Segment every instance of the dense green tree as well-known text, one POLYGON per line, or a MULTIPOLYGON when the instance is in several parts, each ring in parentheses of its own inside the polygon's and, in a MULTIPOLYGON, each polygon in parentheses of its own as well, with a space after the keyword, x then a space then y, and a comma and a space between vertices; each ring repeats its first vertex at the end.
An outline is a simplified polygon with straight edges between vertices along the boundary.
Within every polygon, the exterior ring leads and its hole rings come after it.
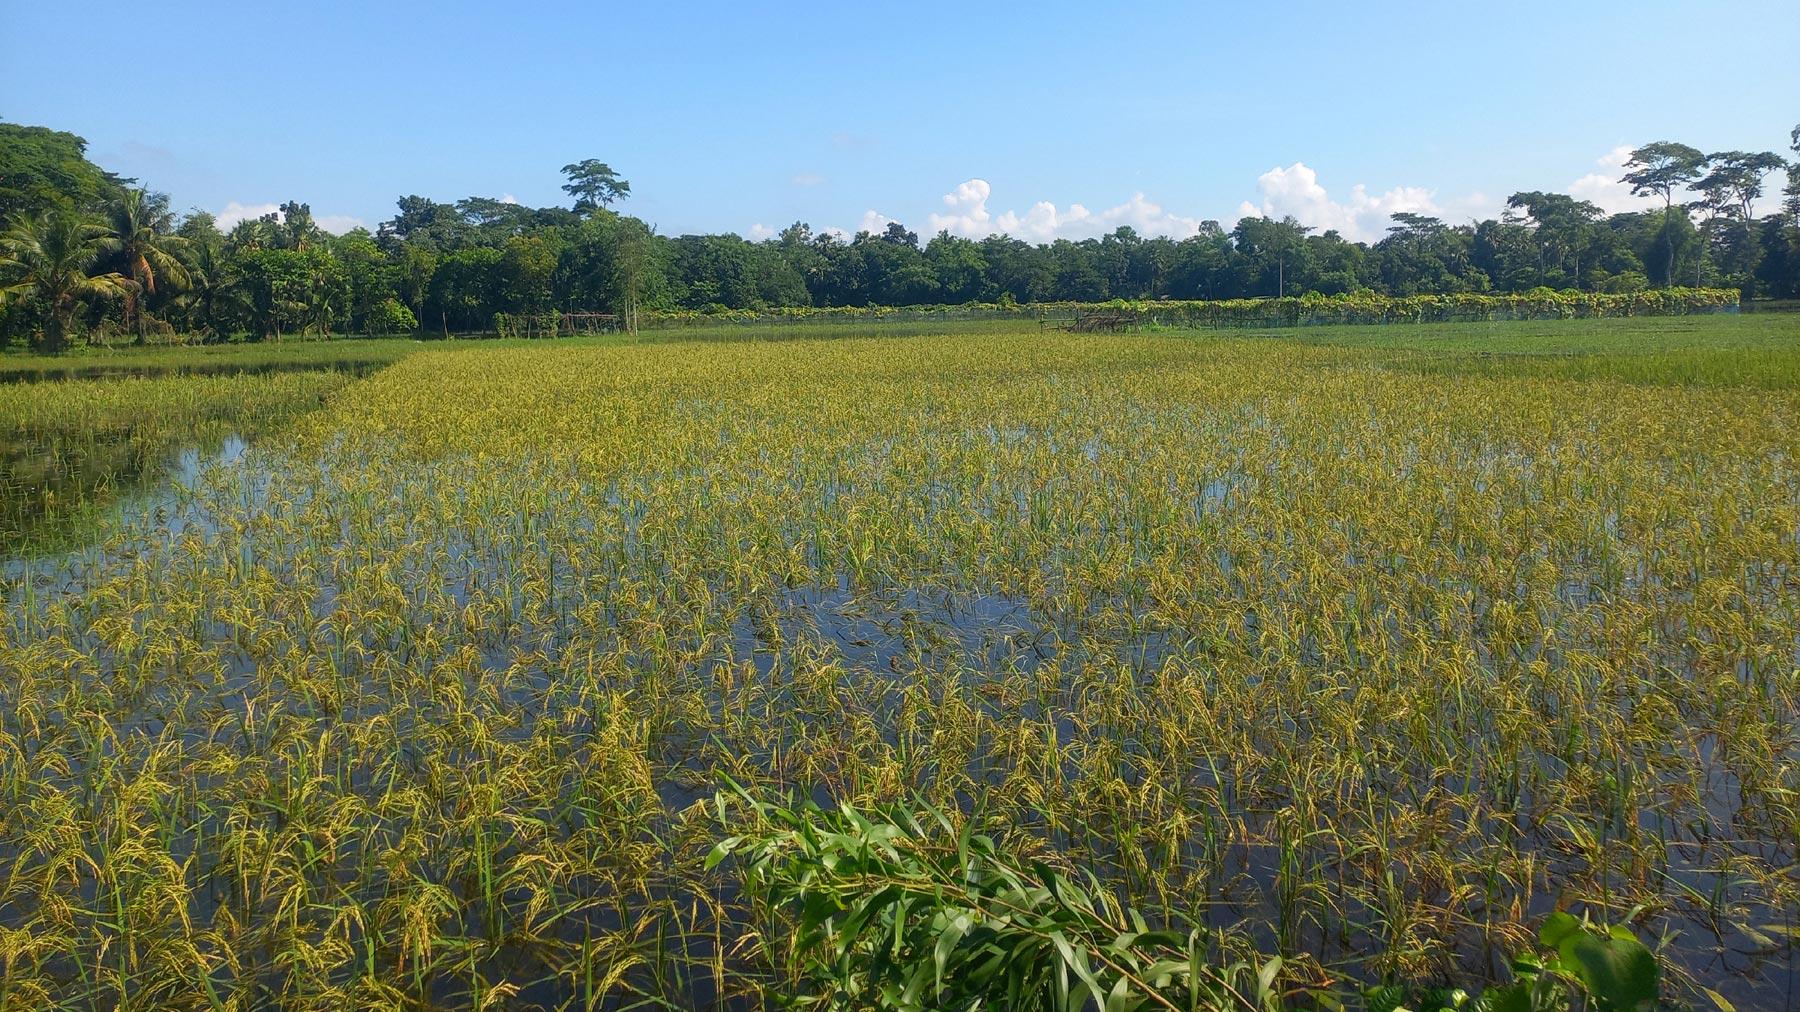
POLYGON ((320 242, 324 234, 314 221, 309 204, 291 200, 281 204, 278 211, 264 216, 264 220, 269 224, 274 244, 277 248, 296 250, 306 250, 320 242))
POLYGON ((470 243, 475 235, 474 229, 453 204, 436 202, 422 196, 411 195, 398 198, 396 217, 378 225, 377 240, 392 253, 405 248, 419 248, 435 254, 456 249, 470 243))
POLYGON ((329 241, 328 246, 332 254, 343 268, 347 290, 345 303, 347 311, 346 327, 351 331, 369 333, 390 333, 385 323, 378 323, 375 318, 378 310, 384 303, 396 300, 399 289, 399 269, 366 229, 358 228, 329 241))
POLYGON ((567 246, 558 261, 556 286, 559 306, 566 310, 614 314, 626 326, 636 310, 674 305, 670 282, 671 243, 653 234, 643 222, 601 209, 566 233, 567 246))
MULTIPOLYGON (((10 306, 0 309, 0 340, 58 341, 81 323, 103 323, 117 296, 125 300, 124 320, 142 335, 155 321, 216 340, 235 334, 378 332, 417 326, 434 333, 489 329, 498 313, 612 313, 628 326, 643 308, 754 309, 778 307, 1265 297, 1303 293, 1518 291, 1545 286, 1632 292, 1652 283, 1729 283, 1755 295, 1800 295, 1800 157, 1792 165, 1781 212, 1754 218, 1766 177, 1785 163, 1770 152, 1723 151, 1706 157, 1687 145, 1659 142, 1634 151, 1624 177, 1637 193, 1663 198, 1663 209, 1605 216, 1593 205, 1560 192, 1514 193, 1503 216, 1460 227, 1423 214, 1397 214, 1384 238, 1364 244, 1287 219, 1243 218, 1230 229, 1209 221, 1188 238, 1146 237, 1125 225, 1093 238, 1032 243, 1005 234, 973 239, 941 231, 926 243, 899 221, 852 237, 796 222, 762 242, 731 235, 660 236, 644 222, 610 208, 631 191, 610 167, 591 159, 564 167, 576 208, 527 206, 475 195, 451 202, 409 194, 377 230, 327 236, 298 199, 221 234, 212 216, 197 212, 175 227, 165 199, 122 182, 87 162, 78 137, 0 123, 0 206, 85 210, 109 223, 87 276, 118 275, 125 284, 100 283, 59 299, 55 315, 36 287, 8 278, 10 306)), ((1800 127, 1789 139, 1800 156, 1800 127)))
POLYGON ((1178 243, 1168 273, 1167 292, 1171 297, 1181 299, 1212 299, 1232 297, 1242 291, 1237 256, 1229 236, 1217 221, 1202 222, 1198 234, 1178 243))
POLYGON ((941 231, 926 245, 925 256, 939 289, 940 295, 946 302, 959 303, 979 301, 991 296, 987 279, 988 266, 980 244, 970 239, 952 235, 947 231, 941 231))
POLYGON ((1029 303, 1049 300, 1056 297, 1055 273, 1047 247, 1035 245, 1010 236, 994 235, 979 242, 981 253, 987 265, 988 286, 997 298, 1009 298, 1016 303, 1029 303))
POLYGON ((124 190, 108 207, 105 220, 108 232, 102 243, 117 271, 134 282, 125 298, 126 323, 141 344, 146 334, 144 306, 157 296, 159 282, 165 287, 184 288, 188 282, 188 273, 178 253, 185 242, 174 230, 175 223, 166 196, 137 188, 124 190))
POLYGON ((483 330, 491 324, 493 314, 502 303, 501 297, 505 287, 503 269, 504 251, 489 247, 471 247, 452 252, 440 260, 433 274, 425 302, 425 313, 421 321, 428 328, 440 329, 445 332, 483 330))
POLYGON ((939 289, 931 264, 917 244, 917 235, 896 222, 889 224, 880 236, 861 233, 851 245, 851 252, 861 258, 863 277, 867 279, 867 304, 886 305, 916 305, 940 300, 939 289))
POLYGON ((1800 224, 1800 125, 1796 125, 1790 135, 1790 149, 1796 157, 1788 163, 1787 174, 1788 181, 1784 191, 1784 212, 1794 221, 1800 224))
MULTIPOLYGON (((1626 171, 1621 180, 1631 186, 1634 196, 1661 196, 1665 202, 1663 225, 1664 233, 1657 243, 1665 264, 1660 283, 1667 285, 1675 282, 1677 257, 1684 245, 1691 241, 1684 233, 1674 212, 1674 192, 1696 182, 1705 170, 1706 158, 1698 149, 1676 142, 1658 141, 1633 150, 1625 166, 1626 171)), ((1690 222, 1686 232, 1691 233, 1690 222)))
POLYGON ((175 232, 184 242, 179 252, 186 270, 188 282, 179 303, 184 329, 215 339, 225 336, 246 315, 240 274, 237 262, 226 254, 226 237, 217 229, 215 216, 199 210, 183 220, 175 232))
POLYGON ((349 299, 348 277, 341 263, 329 251, 318 245, 304 249, 270 248, 255 249, 244 254, 241 261, 253 329, 259 336, 280 338, 289 333, 314 332, 329 336, 333 322, 346 310, 349 299))
MULTIPOLYGON (((1278 220, 1254 216, 1240 220, 1232 235, 1240 255, 1245 259, 1246 281, 1252 295, 1282 296, 1288 294, 1290 273, 1297 282, 1307 271, 1305 238, 1312 229, 1302 225, 1290 216, 1278 220)), ((1297 289, 1304 290, 1304 284, 1298 284, 1297 289)))
POLYGON ((398 289, 401 300, 419 319, 423 320, 424 302, 437 267, 439 256, 431 249, 424 246, 406 245, 398 253, 396 268, 398 289))
POLYGON ((130 183, 100 168, 86 158, 86 140, 76 135, 46 128, 0 122, 0 222, 38 217, 59 204, 80 211, 99 212, 130 183))
POLYGON ((514 235, 506 239, 502 249, 502 300, 509 311, 539 313, 552 309, 555 295, 555 276, 562 245, 559 237, 552 229, 527 234, 514 235))
POLYGON ((916 232, 909 230, 901 222, 889 222, 882 233, 876 237, 890 244, 919 247, 919 238, 916 232))
POLYGON ((612 203, 630 196, 630 184, 605 163, 594 159, 588 159, 566 165, 561 170, 568 180, 562 187, 564 192, 575 198, 574 209, 577 213, 590 213, 595 210, 610 207, 612 203))
POLYGON ((1101 270, 1094 255, 1098 243, 1089 240, 1079 243, 1059 238, 1048 245, 1048 257, 1053 274, 1052 289, 1057 299, 1092 302, 1103 301, 1112 297, 1106 276, 1101 270))
POLYGON ((1701 194, 1705 203, 1720 213, 1735 216, 1746 222, 1754 219, 1753 202, 1761 197, 1766 176, 1786 166, 1787 162, 1774 152, 1727 151, 1708 155, 1708 173, 1693 184, 1693 189, 1701 194))
POLYGON ((800 306, 819 304, 819 293, 823 284, 827 264, 825 255, 819 248, 818 238, 807 223, 796 221, 778 234, 772 242, 774 252, 802 286, 793 295, 794 301, 781 304, 800 306))
POLYGON ((1471 290, 1472 262, 1470 252, 1473 237, 1467 230, 1453 228, 1437 218, 1409 212, 1399 212, 1392 215, 1388 235, 1371 250, 1376 274, 1385 291, 1399 296, 1429 292, 1456 292, 1471 290))
POLYGON ((123 298, 136 287, 121 273, 95 271, 107 252, 107 229, 66 207, 55 207, 34 217, 17 221, 0 238, 0 290, 9 298, 26 298, 42 310, 42 322, 35 344, 40 351, 55 352, 65 349, 71 321, 84 301, 123 298))
MULTIPOLYGON (((1329 295, 1345 294, 1367 288, 1363 273, 1367 270, 1365 250, 1361 245, 1347 242, 1336 230, 1329 230, 1323 234, 1308 236, 1306 240, 1306 259, 1312 270, 1308 283, 1308 290, 1329 295)), ((1465 272, 1468 268, 1466 255, 1462 259, 1465 272)))
POLYGON ((1596 205, 1560 193, 1536 191, 1514 193, 1506 202, 1509 210, 1523 213, 1525 222, 1531 229, 1537 252, 1537 268, 1532 287, 1583 288, 1582 256, 1592 241, 1596 223, 1605 215, 1596 205))

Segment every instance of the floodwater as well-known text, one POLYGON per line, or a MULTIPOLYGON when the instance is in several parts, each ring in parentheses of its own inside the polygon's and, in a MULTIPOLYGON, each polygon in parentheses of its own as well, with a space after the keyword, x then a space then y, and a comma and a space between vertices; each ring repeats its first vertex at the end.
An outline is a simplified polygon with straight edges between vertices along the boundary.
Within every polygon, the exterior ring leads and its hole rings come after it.
MULTIPOLYGON (((912 672, 923 666, 972 681, 1039 672, 1054 657, 1053 677, 1102 663, 1146 683, 1181 649, 1185 632, 1148 621, 1111 625, 1103 637, 1092 636, 1091 616, 1047 614, 999 588, 976 592, 896 587, 856 590, 842 578, 834 584, 789 588, 761 608, 744 610, 714 656, 696 663, 726 665, 748 658, 757 677, 774 681, 800 648, 830 654, 844 670, 844 691, 858 694, 858 708, 891 734, 912 672)), ((1800 1010, 1800 964, 1792 933, 1796 912, 1744 906, 1749 895, 1728 871, 1735 856, 1750 855, 1766 866, 1795 868, 1792 844, 1745 835, 1714 839, 1648 811, 1625 814, 1640 830, 1669 840, 1669 908, 1659 920, 1665 957, 1741 1008, 1800 1010), (1708 918, 1695 896, 1737 914, 1725 919, 1708 918)), ((202 492, 226 480, 251 508, 277 474, 275 462, 234 434, 212 444, 183 447, 120 477, 108 517, 147 537, 175 538, 188 531, 212 536, 221 529, 202 492)), ((1275 900, 1282 874, 1282 854, 1276 845, 1245 846, 1220 854, 1195 841, 1186 858, 1219 862, 1217 897, 1204 912, 1206 924, 1223 927, 1250 920, 1267 926, 1256 941, 1266 949, 1308 950, 1329 964, 1347 962, 1376 943, 1360 930, 1309 923, 1281 927, 1275 900)), ((79 544, 45 556, 8 555, 0 575, 13 588, 30 584, 33 598, 76 593, 99 571, 123 560, 79 544)), ((1728 767, 1712 745, 1703 750, 1704 807, 1717 827, 1741 826, 1743 798, 1728 767)), ((526 717, 519 733, 529 733, 534 720, 555 719, 560 692, 548 678, 514 678, 512 702, 526 717)), ((465 536, 463 581, 446 592, 464 602, 475 583, 504 578, 465 536)), ((670 813, 712 793, 693 778, 671 778, 660 789, 670 813)), ((1538 847, 1552 867, 1557 858, 1554 826, 1520 826, 1524 847, 1538 847)), ((1472 973, 1504 977, 1505 953, 1475 950, 1465 956, 1472 973)), ((245 657, 212 702, 225 707, 240 705, 239 689, 251 682, 245 657)), ((1207 485, 1195 510, 1215 509, 1231 492, 1227 475, 1207 485)), ((1246 813, 1253 838, 1273 829, 1278 812, 1246 813)), ((1556 895, 1546 890, 1530 896, 1530 914, 1539 918, 1555 908, 1556 895)), ((1063 715, 1056 728, 1067 741, 1090 733, 1063 715)), ((509 664, 514 653, 502 643, 489 651, 495 670, 509 664)), ((10 592, 9 624, 18 622, 21 597, 10 592)), ((1371 920, 1377 912, 1349 910, 1346 921, 1371 920)), ((551 629, 535 641, 554 644, 558 630, 551 629)), ((144 714, 145 733, 154 733, 157 718, 144 714)), ((318 608, 329 613, 331 587, 318 608)), ((0 840, 0 862, 10 856, 0 840)))

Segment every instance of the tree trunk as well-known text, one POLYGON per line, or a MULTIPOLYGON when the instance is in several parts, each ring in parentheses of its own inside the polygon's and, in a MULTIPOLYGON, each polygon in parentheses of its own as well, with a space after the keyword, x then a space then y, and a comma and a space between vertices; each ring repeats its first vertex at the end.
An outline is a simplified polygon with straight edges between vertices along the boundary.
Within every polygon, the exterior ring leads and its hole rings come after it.
POLYGON ((1665 286, 1674 287, 1675 278, 1674 273, 1675 253, 1672 222, 1672 211, 1666 209, 1665 218, 1664 236, 1667 247, 1665 286))
POLYGON ((53 306, 46 319, 40 344, 41 350, 47 353, 59 353, 63 350, 66 338, 66 323, 61 312, 53 306))
POLYGON ((138 296, 136 290, 128 290, 125 303, 126 324, 134 334, 134 344, 141 346, 145 343, 144 333, 141 323, 141 315, 138 311, 138 296))

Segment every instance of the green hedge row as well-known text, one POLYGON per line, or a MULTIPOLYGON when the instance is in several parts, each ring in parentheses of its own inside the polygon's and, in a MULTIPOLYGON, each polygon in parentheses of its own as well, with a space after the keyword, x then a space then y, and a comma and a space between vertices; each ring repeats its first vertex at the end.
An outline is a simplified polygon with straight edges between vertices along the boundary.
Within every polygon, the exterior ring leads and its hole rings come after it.
POLYGON ((1364 294, 1214 301, 1117 303, 1087 311, 1103 311, 1110 308, 1135 316, 1140 322, 1171 326, 1226 327, 1396 323, 1418 323, 1632 317, 1737 311, 1740 293, 1734 289, 1673 288, 1618 294, 1546 289, 1503 295, 1459 294, 1394 297, 1364 294))
POLYGON ((1111 313, 1141 325, 1211 328, 1390 323, 1414 323, 1631 317, 1737 311, 1740 295, 1736 289, 1671 288, 1616 294, 1542 288, 1512 295, 1460 294, 1393 297, 1367 293, 1207 301, 1114 301, 1103 303, 997 303, 904 307, 787 307, 763 310, 649 311, 642 315, 645 326, 679 326, 718 322, 761 323, 891 320, 973 319, 1072 320, 1080 314, 1111 313))

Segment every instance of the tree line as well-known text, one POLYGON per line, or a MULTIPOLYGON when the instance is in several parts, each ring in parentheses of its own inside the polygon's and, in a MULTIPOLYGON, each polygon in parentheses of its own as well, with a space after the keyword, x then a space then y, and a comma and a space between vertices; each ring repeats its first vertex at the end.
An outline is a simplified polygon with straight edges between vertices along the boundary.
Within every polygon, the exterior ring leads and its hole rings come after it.
POLYGON ((214 340, 310 335, 486 331, 498 314, 605 313, 629 318, 640 309, 700 310, 1157 299, 1204 300, 1363 292, 1397 295, 1520 292, 1543 288, 1615 293, 1682 285, 1738 288, 1747 297, 1800 298, 1800 125, 1788 138, 1792 161, 1774 152, 1707 152, 1676 142, 1658 142, 1635 149, 1621 180, 1662 206, 1612 215, 1565 193, 1515 192, 1500 217, 1464 225, 1414 213, 1396 213, 1384 239, 1364 244, 1284 218, 1244 217, 1229 229, 1210 220, 1189 238, 1143 237, 1127 226, 1097 238, 1035 244, 1002 234, 976 240, 941 232, 925 241, 899 222, 849 237, 797 222, 762 242, 731 234, 666 236, 615 207, 631 195, 630 183, 593 158, 562 167, 570 206, 532 208, 483 196, 447 203, 409 194, 377 229, 329 235, 299 200, 224 229, 204 210, 177 216, 167 196, 90 163, 83 139, 65 132, 0 123, 0 340, 56 351, 76 341, 184 333, 214 340), (1756 216, 1768 179, 1785 170, 1784 198, 1769 214, 1756 216))

